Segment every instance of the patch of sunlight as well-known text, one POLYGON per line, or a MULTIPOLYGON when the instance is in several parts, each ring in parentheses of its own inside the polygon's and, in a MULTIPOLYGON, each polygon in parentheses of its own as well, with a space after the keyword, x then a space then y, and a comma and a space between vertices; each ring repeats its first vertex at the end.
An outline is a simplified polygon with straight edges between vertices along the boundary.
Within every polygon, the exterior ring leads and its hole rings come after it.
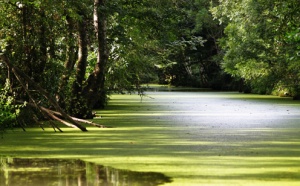
POLYGON ((188 146, 193 145, 215 145, 219 144, 218 142, 202 141, 175 141, 173 142, 171 143, 173 144, 169 144, 170 146, 183 145, 190 145, 188 146))
POLYGON ((300 145, 300 141, 294 142, 296 141, 269 141, 267 142, 261 142, 258 144, 269 144, 284 145, 300 145))
POLYGON ((49 168, 34 168, 30 167, 28 168, 5 168, 4 171, 17 172, 32 172, 45 171, 51 169, 49 168))
POLYGON ((154 113, 145 112, 143 113, 140 112, 136 113, 119 113, 109 114, 109 116, 159 116, 168 115, 170 114, 158 113, 160 112, 154 113))

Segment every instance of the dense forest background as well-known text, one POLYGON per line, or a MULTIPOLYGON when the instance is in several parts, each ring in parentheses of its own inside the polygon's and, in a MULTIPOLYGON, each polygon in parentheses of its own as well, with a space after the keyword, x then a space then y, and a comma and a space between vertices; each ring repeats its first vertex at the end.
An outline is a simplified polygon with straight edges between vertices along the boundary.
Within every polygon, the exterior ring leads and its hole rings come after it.
POLYGON ((111 92, 130 92, 134 91, 142 93, 142 84, 155 83, 216 89, 220 90, 236 90, 264 94, 283 94, 299 99, 300 91, 300 21, 300 0, 288 0, 284 1, 274 0, 265 1, 261 0, 99 0, 0 0, 0 92, 1 127, 6 127, 15 123, 17 117, 32 115, 16 123, 28 123, 29 117, 35 121, 42 116, 58 120, 64 119, 78 127, 72 116, 79 118, 93 118, 93 109, 104 107, 111 92))

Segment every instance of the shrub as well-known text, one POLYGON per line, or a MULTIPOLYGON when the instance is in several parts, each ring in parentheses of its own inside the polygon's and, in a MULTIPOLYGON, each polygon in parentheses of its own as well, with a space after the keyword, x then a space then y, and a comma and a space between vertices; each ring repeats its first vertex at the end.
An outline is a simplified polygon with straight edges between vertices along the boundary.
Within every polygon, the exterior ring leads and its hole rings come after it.
POLYGON ((18 116, 23 105, 17 104, 16 103, 15 99, 12 93, 10 93, 10 84, 9 80, 6 80, 6 83, 5 83, 3 88, 1 88, 0 93, 0 133, 2 137, 4 131, 8 128, 13 128, 16 124, 17 115, 18 116))

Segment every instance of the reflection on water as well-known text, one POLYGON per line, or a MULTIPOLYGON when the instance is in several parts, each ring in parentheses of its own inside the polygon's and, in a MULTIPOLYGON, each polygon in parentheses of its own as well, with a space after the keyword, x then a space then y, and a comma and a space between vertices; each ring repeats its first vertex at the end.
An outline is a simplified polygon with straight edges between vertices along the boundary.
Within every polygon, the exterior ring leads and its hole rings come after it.
POLYGON ((171 179, 160 173, 146 172, 137 172, 124 170, 120 170, 78 160, 50 159, 30 159, 8 158, 0 158, 0 185, 3 186, 151 186, 160 185, 171 181, 171 179))

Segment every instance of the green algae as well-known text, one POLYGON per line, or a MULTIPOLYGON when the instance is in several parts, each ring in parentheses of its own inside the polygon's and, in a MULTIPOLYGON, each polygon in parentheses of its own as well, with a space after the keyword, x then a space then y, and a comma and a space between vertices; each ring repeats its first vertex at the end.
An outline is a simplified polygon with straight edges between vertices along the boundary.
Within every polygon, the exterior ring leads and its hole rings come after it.
POLYGON ((90 162, 121 169, 149 172, 160 172, 172 178, 173 182, 165 185, 299 185, 300 181, 300 134, 300 103, 287 98, 281 98, 273 96, 215 92, 146 92, 150 97, 143 98, 142 102, 138 95, 113 95, 107 109, 97 111, 97 116, 102 116, 94 121, 112 127, 103 129, 88 127, 89 133, 83 133, 75 129, 63 128, 64 133, 55 133, 52 129, 48 128, 44 131, 35 128, 27 129, 26 133, 20 130, 8 131, 0 142, 0 154, 16 157, 80 159, 90 162))

